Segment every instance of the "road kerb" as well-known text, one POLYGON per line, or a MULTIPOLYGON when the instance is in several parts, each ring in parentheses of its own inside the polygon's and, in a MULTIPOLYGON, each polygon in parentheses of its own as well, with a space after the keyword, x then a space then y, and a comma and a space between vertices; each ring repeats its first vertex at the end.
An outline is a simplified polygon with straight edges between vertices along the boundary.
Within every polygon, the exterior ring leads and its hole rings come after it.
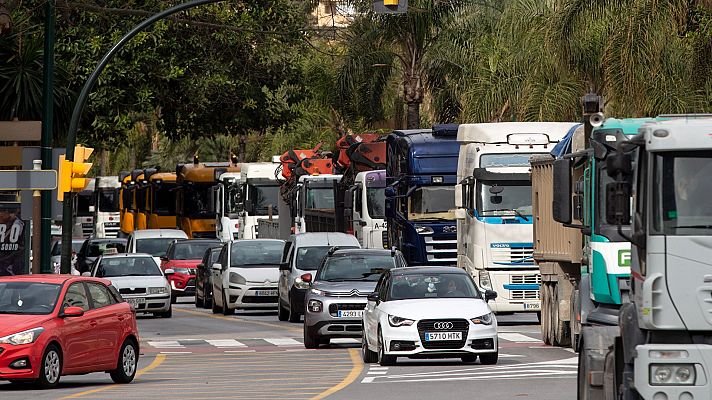
POLYGON ((363 364, 360 357, 359 350, 355 349, 348 349, 353 365, 352 369, 348 375, 339 383, 316 396, 309 400, 320 400, 341 390, 345 388, 356 380, 361 374, 363 370, 363 364))
MULTIPOLYGON (((61 398, 60 400, 73 399, 96 393, 105 391, 123 385, 114 384, 102 387, 81 392, 66 396, 61 398)), ((166 355, 162 354, 158 354, 150 364, 137 372, 135 377, 137 378, 146 373, 156 368, 162 364, 166 358, 166 355)))

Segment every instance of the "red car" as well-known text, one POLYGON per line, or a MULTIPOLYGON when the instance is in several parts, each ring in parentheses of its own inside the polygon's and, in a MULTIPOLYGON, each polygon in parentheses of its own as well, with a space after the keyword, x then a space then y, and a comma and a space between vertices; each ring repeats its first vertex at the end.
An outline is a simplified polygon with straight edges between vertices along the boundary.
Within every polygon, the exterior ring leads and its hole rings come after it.
POLYGON ((171 296, 172 304, 176 302, 177 297, 194 296, 196 287, 196 272, 197 266, 202 260, 203 255, 208 248, 219 246, 222 244, 219 240, 211 239, 180 239, 173 242, 168 248, 165 256, 161 257, 161 267, 164 271, 171 268, 175 273, 167 277, 171 285, 171 296))
POLYGON ((31 381, 43 388, 57 387, 61 376, 107 371, 115 383, 130 383, 135 376, 139 354, 139 336, 134 312, 108 280, 96 278, 65 275, 25 275, 27 276, 0 277, 0 380, 19 381, 31 381))

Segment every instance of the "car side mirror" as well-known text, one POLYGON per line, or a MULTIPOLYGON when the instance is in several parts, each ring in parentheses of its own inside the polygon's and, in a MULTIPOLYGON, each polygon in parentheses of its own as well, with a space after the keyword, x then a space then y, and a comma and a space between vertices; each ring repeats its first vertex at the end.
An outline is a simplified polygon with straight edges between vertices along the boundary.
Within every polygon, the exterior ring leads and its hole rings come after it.
POLYGON ((79 317, 84 315, 84 310, 80 307, 72 306, 70 307, 66 307, 63 311, 62 315, 61 316, 65 318, 68 317, 79 317))
POLYGON ((312 282, 313 278, 311 273, 306 273, 300 276, 303 282, 309 284, 312 282))
POLYGON ((377 292, 373 292, 367 296, 367 300, 371 302, 374 302, 379 303, 380 301, 380 297, 378 293, 377 292))
POLYGON ((282 262, 284 263, 280 263, 279 271, 291 271, 291 266, 289 262, 282 262))
POLYGON ((168 276, 175 274, 175 271, 174 270, 169 268, 170 269, 166 269, 164 272, 165 275, 168 276))
POLYGON ((165 261, 169 261, 168 257, 164 255, 162 256, 160 256, 160 260, 165 261))
POLYGON ((212 270, 214 271, 218 271, 222 270, 222 265, 219 263, 214 263, 212 266, 212 270))
POLYGON ((84 272, 80 275, 82 276, 85 277, 91 277, 91 273, 87 271, 88 272, 84 272))
POLYGON ((492 290, 486 290, 485 293, 485 301, 488 302, 497 298, 497 292, 492 290))

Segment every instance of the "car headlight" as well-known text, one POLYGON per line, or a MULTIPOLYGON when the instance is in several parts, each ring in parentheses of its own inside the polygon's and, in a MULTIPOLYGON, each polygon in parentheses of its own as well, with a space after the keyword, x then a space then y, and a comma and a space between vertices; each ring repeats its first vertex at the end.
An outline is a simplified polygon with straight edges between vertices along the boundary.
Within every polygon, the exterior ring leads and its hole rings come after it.
POLYGON ((479 274, 479 281, 480 287, 481 287, 485 289, 492 289, 492 284, 491 282, 489 273, 486 271, 480 271, 479 274))
POLYGON ((149 287, 148 289, 148 293, 149 295, 162 294, 166 293, 166 287, 149 287))
POLYGON ((190 270, 187 268, 173 268, 174 272, 177 273, 186 274, 186 275, 190 274, 190 270))
POLYGON ((424 235, 433 234, 434 232, 432 228, 425 226, 418 226, 414 228, 418 234, 424 235))
POLYGON ((229 277, 229 282, 235 284, 242 285, 246 284, 246 279, 242 276, 237 273, 233 272, 230 272, 229 277))
POLYGON ((471 319, 471 322, 476 325, 491 325, 493 321, 493 315, 492 313, 488 313, 481 316, 474 318, 471 319))
POLYGON ((310 312, 318 313, 322 311, 323 309, 323 304, 321 301, 317 300, 310 300, 308 303, 308 307, 307 307, 310 312))
POLYGON ((313 294, 319 296, 323 296, 327 294, 327 292, 317 289, 313 288, 311 290, 312 295, 313 294))
POLYGON ((0 343, 5 344, 18 345, 29 344, 35 342, 39 336, 44 330, 42 327, 38 327, 10 335, 0 338, 0 343))
POLYGON ((694 385, 696 378, 695 364, 651 364, 649 381, 652 386, 663 386, 676 385, 680 386, 687 385, 694 385))
POLYGON ((389 315, 388 318, 389 323, 392 327, 411 326, 415 321, 413 320, 400 317, 392 315, 389 315))

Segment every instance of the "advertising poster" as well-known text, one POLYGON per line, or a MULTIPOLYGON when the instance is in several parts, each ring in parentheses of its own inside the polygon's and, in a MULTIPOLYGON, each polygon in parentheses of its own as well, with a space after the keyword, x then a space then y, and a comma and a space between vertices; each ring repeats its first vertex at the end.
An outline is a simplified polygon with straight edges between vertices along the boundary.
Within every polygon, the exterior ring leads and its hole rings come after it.
POLYGON ((20 216, 20 203, 0 203, 0 276, 6 276, 24 274, 28 273, 29 269, 25 257, 25 235, 24 231, 26 227, 20 216))

